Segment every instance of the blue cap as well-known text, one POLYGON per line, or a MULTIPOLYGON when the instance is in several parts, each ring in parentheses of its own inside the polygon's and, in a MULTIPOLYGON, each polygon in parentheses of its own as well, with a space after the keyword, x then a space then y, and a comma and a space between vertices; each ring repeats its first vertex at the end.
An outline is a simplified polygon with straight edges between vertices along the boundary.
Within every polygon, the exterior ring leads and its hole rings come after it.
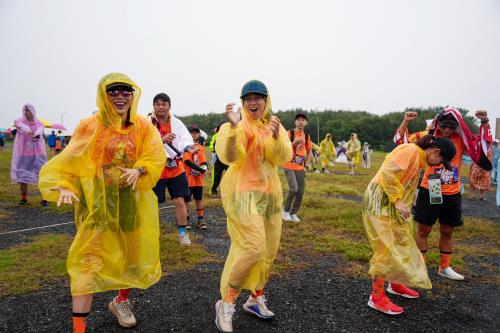
POLYGON ((257 80, 251 80, 244 85, 241 92, 241 98, 242 98, 251 93, 260 94, 258 95, 268 96, 268 94, 267 87, 261 81, 257 80))

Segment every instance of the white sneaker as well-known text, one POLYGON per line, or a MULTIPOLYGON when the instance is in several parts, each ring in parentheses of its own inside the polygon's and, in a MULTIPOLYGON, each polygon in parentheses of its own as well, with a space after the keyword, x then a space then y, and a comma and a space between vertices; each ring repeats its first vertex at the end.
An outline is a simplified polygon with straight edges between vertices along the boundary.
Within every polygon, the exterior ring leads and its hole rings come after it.
POLYGON ((191 244, 191 242, 187 233, 186 233, 179 235, 179 239, 181 246, 190 246, 191 244))
POLYGON ((321 172, 317 169, 316 168, 315 173, 320 174, 321 172))
POLYGON ((256 316, 261 319, 265 320, 269 320, 275 318, 275 314, 267 308, 266 300, 264 296, 259 296, 256 298, 250 295, 250 296, 246 302, 243 306, 243 308, 246 312, 256 316))
POLYGON ((452 280, 464 280, 464 276, 455 272, 451 267, 448 267, 444 269, 440 267, 438 273, 438 275, 452 280))
POLYGON ((354 175, 355 174, 354 171, 351 171, 346 174, 350 175, 354 175))
POLYGON ((289 212, 283 211, 282 218, 285 221, 291 222, 292 220, 292 218, 289 212))
POLYGON ((231 304, 223 302, 223 300, 219 300, 215 306, 216 313, 215 324, 219 331, 229 333, 233 332, 233 328, 232 321, 235 310, 235 304, 231 304))
POLYGON ((330 171, 326 169, 325 168, 324 174, 330 174, 330 171))
POLYGON ((108 305, 109 310, 113 313, 119 322, 120 326, 127 328, 134 327, 136 324, 136 320, 131 308, 129 300, 118 303, 115 297, 108 305))
POLYGON ((301 221, 297 215, 296 214, 292 214, 291 217, 291 221, 297 223, 301 221))

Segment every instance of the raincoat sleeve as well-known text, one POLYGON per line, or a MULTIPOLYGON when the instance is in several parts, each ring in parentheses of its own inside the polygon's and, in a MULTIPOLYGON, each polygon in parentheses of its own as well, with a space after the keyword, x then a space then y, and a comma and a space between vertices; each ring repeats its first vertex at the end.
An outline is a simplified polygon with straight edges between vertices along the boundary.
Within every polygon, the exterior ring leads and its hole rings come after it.
POLYGON ((265 158, 269 161, 274 165, 281 165, 292 159, 293 152, 292 145, 287 132, 281 124, 280 127, 278 139, 275 140, 272 136, 266 141, 265 146, 265 158))
POLYGON ((57 202, 59 197, 59 191, 55 191, 49 190, 53 187, 63 187, 73 192, 76 196, 80 198, 80 177, 85 174, 87 175, 95 172, 88 150, 88 144, 91 140, 91 137, 95 130, 96 124, 92 117, 85 120, 82 120, 75 130, 68 146, 58 155, 53 158, 44 165, 40 171, 39 178, 39 189, 43 198, 48 201, 57 202))
POLYGON ((31 130, 29 126, 23 123, 21 119, 18 119, 14 121, 14 125, 18 131, 19 131, 24 134, 26 134, 29 132, 31 132, 31 130))
POLYGON ((46 127, 41 124, 39 124, 39 125, 34 133, 34 136, 40 136, 42 139, 44 135, 44 127, 46 127))
POLYGON ((243 144, 244 137, 243 131, 239 123, 236 128, 232 128, 230 124, 226 123, 227 124, 222 125, 218 134, 216 144, 216 149, 217 155, 221 162, 227 165, 236 164, 244 159, 245 155, 245 152, 243 144))
POLYGON ((142 144, 142 149, 136 161, 133 166, 135 168, 142 167, 147 171, 141 176, 140 176, 136 184, 136 190, 148 190, 153 188, 158 180, 165 166, 166 156, 162 141, 158 131, 151 123, 144 119, 141 123, 144 128, 144 138, 142 144))
POLYGON ((209 144, 209 148, 211 151, 211 152, 215 153, 215 145, 217 138, 217 134, 219 133, 214 133, 214 134, 211 139, 209 144))
POLYGON ((380 182, 383 189, 389 199, 390 203, 394 203, 398 200, 403 198, 404 192, 404 187, 401 181, 401 177, 414 161, 417 155, 415 155, 416 151, 409 148, 401 150, 389 158, 391 160, 385 161, 380 171, 380 182))

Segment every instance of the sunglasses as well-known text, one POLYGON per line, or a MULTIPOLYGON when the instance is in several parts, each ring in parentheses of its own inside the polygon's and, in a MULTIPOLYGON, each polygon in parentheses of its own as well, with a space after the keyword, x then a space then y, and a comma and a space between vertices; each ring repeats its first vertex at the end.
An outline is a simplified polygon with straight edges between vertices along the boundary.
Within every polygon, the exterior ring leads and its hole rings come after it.
POLYGON ((127 98, 131 96, 133 92, 125 90, 122 88, 117 88, 119 89, 115 89, 107 90, 107 94, 111 97, 116 97, 121 94, 122 96, 127 98))
POLYGON ((441 123, 439 124, 442 129, 446 129, 447 128, 453 131, 457 129, 457 125, 451 124, 441 123))

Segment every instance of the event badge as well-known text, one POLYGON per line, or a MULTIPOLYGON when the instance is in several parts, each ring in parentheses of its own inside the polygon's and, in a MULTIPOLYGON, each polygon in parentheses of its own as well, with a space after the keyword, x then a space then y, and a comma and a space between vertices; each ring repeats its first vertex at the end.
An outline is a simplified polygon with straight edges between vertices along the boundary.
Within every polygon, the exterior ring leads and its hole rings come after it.
POLYGON ((441 178, 439 174, 433 174, 428 176, 429 195, 430 199, 430 204, 442 204, 443 202, 441 186, 441 178))

